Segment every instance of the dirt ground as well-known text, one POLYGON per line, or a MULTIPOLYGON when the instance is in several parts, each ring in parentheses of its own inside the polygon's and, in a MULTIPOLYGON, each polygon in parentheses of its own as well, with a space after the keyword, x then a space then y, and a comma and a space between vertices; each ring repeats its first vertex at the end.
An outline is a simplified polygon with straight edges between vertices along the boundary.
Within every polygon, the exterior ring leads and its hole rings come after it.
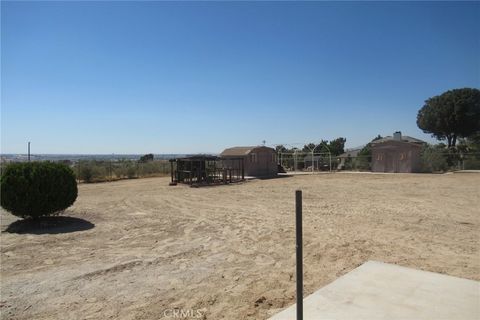
POLYGON ((80 185, 77 203, 64 214, 86 220, 77 220, 78 226, 35 230, 21 234, 5 231, 16 218, 5 212, 1 211, 1 298, 0 307, 2 319, 158 319, 162 318, 207 319, 265 319, 293 303, 295 299, 295 275, 294 190, 300 188, 304 194, 304 251, 305 295, 309 294, 368 260, 374 260, 476 280, 480 280, 480 173, 432 175, 386 174, 354 174, 336 173, 250 181, 240 184, 205 188, 169 187, 167 177, 80 185))

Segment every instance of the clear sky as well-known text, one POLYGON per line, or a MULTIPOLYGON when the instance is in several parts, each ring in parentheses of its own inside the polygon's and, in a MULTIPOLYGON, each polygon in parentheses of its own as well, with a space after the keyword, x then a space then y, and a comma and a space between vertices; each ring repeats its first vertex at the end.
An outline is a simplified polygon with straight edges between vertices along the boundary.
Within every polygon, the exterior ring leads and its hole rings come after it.
POLYGON ((32 153, 174 153, 219 152, 227 146, 267 144, 307 142, 346 136, 348 148, 363 145, 378 134, 389 135, 396 131, 432 142, 416 125, 416 116, 425 99, 453 88, 480 87, 480 2, 474 2, 105 2, 1 2, 1 153, 26 153, 26 141, 32 141, 32 153))

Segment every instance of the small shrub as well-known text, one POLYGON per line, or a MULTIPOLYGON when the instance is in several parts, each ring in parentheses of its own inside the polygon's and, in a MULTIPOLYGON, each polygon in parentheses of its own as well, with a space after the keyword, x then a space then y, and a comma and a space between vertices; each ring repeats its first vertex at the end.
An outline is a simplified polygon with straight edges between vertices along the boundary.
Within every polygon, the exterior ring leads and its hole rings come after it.
POLYGON ((127 177, 130 179, 135 178, 137 173, 136 167, 132 165, 129 165, 127 168, 126 174, 127 172, 127 177))
POLYGON ((355 158, 354 163, 354 169, 361 171, 367 171, 371 170, 371 155, 369 156, 359 156, 355 158))
POLYGON ((76 200, 78 191, 74 173, 69 167, 63 164, 48 162, 32 162, 30 163, 17 163, 8 165, 5 169, 0 179, 1 191, 1 206, 14 215, 24 218, 35 218, 43 216, 55 215, 72 205, 76 200))
POLYGON ((81 161, 76 164, 75 170, 79 179, 84 182, 97 182, 106 181, 114 179, 120 179, 162 175, 170 174, 170 163, 166 160, 159 160, 146 162, 144 163, 131 160, 107 161, 89 160, 91 161, 81 161))
POLYGON ((105 181, 107 178, 109 170, 106 165, 100 162, 94 161, 82 161, 77 164, 78 178, 82 181, 88 183, 96 181, 105 181))
POLYGON ((83 165, 78 166, 78 178, 83 181, 87 183, 89 183, 93 181, 93 167, 87 164, 83 164, 83 165))
POLYGON ((474 156, 470 156, 464 160, 463 163, 463 169, 468 170, 480 170, 480 158, 474 156))
POLYGON ((116 178, 120 179, 125 177, 126 175, 126 171, 127 171, 125 166, 122 165, 118 166, 118 165, 114 167, 113 171, 116 178))
POLYGON ((448 156, 448 152, 442 145, 434 146, 427 145, 423 149, 421 154, 422 172, 441 172, 445 171, 450 167, 447 160, 448 156))

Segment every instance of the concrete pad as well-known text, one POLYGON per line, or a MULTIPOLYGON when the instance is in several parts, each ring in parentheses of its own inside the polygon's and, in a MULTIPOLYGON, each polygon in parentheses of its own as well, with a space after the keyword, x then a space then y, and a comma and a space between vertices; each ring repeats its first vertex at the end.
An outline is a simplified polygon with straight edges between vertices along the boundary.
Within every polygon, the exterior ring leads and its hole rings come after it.
MULTIPOLYGON (((369 261, 310 295, 304 299, 304 320, 337 319, 429 319, 480 319, 480 282, 429 272, 373 261, 369 261)), ((294 305, 270 318, 272 320, 296 319, 296 307, 294 305)))

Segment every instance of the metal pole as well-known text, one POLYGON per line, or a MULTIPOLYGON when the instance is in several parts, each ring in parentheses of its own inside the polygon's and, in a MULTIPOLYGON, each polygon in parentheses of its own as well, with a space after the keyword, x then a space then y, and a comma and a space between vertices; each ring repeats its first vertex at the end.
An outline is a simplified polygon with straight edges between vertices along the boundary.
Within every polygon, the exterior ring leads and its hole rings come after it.
POLYGON ((329 150, 329 167, 330 171, 329 169, 330 173, 332 170, 332 162, 331 153, 329 150))
POLYGON ((30 142, 28 142, 28 162, 30 162, 30 142))
POLYGON ((312 159, 311 163, 312 167, 312 173, 314 173, 314 153, 312 149, 312 159))
POLYGON ((297 320, 303 320, 303 252, 302 229, 302 191, 297 189, 295 193, 296 197, 296 299, 297 301, 296 306, 297 320))
POLYGON ((298 162, 297 161, 297 150, 295 150, 294 155, 294 171, 297 171, 298 162))

